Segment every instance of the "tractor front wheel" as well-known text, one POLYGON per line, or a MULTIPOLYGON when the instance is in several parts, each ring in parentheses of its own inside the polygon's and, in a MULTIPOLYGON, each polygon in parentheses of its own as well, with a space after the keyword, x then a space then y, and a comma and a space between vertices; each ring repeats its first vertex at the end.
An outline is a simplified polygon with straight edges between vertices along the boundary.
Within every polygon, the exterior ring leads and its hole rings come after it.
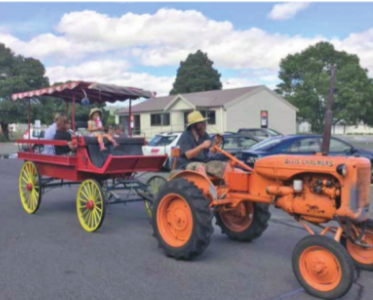
POLYGON ((363 241, 364 243, 369 245, 370 248, 357 245, 348 239, 344 237, 341 238, 341 242, 351 256, 356 266, 361 269, 369 271, 373 271, 373 220, 368 220, 366 224, 366 230, 363 241))
POLYGON ((330 238, 323 236, 317 236, 311 235, 300 240, 294 249, 292 256, 292 265, 295 276, 300 284, 307 292, 313 296, 324 299, 334 299, 339 298, 346 294, 351 288, 354 278, 354 265, 352 259, 342 245, 330 238))
POLYGON ((152 223, 155 237, 158 240, 160 248, 162 248, 167 256, 171 256, 177 259, 182 259, 189 260, 202 254, 210 242, 210 237, 213 233, 212 220, 213 215, 209 207, 209 203, 201 191, 193 183, 181 178, 177 178, 167 182, 158 194, 154 202, 152 212, 153 216, 152 223))
POLYGON ((227 234, 230 239, 244 242, 248 242, 260 237, 267 228, 271 214, 270 214, 268 205, 264 204, 247 201, 242 201, 235 209, 226 211, 219 211, 215 213, 216 223, 221 229, 223 234, 227 234))

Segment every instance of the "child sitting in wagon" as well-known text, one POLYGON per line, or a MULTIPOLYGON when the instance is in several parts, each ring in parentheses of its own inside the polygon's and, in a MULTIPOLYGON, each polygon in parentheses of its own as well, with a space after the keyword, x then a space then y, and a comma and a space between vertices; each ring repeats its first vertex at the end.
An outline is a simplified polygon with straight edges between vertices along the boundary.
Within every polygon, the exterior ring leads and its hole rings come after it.
POLYGON ((102 111, 98 108, 92 108, 89 115, 90 120, 88 122, 88 130, 91 134, 91 136, 97 137, 100 148, 101 152, 102 151, 106 150, 103 140, 103 138, 107 138, 113 145, 115 147, 119 146, 118 145, 112 136, 108 134, 105 134, 101 120, 102 115, 102 111))

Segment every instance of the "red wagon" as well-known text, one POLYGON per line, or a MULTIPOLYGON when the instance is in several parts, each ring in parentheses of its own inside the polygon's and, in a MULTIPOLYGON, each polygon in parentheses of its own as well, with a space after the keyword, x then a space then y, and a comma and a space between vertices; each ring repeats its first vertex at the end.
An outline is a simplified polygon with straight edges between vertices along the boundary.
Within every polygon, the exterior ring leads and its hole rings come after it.
MULTIPOLYGON (((128 138, 115 138, 119 146, 115 149, 105 140, 107 151, 100 151, 96 137, 81 136, 76 133, 75 114, 75 104, 82 102, 99 103, 129 100, 129 106, 131 112, 131 100, 152 97, 151 93, 141 89, 86 82, 72 82, 63 85, 12 95, 12 100, 26 99, 30 108, 31 102, 38 96, 47 96, 61 98, 68 104, 72 103, 72 140, 77 146, 76 154, 67 156, 36 153, 32 147, 21 147, 18 153, 18 158, 25 161, 19 176, 19 191, 22 204, 27 213, 34 214, 39 208, 43 193, 52 188, 65 186, 80 185, 77 195, 77 213, 81 225, 87 232, 93 232, 100 228, 104 219, 107 205, 129 202, 144 201, 148 214, 156 189, 151 187, 158 187, 166 181, 160 176, 154 176, 145 184, 138 179, 137 172, 155 172, 160 170, 167 156, 153 156, 149 157, 142 154, 142 147, 145 142, 144 138, 132 137, 131 130, 128 138), (125 197, 121 196, 119 191, 125 191, 125 197)), ((19 145, 32 144, 59 146, 66 146, 68 141, 46 140, 35 140, 27 139, 16 140, 19 145)), ((30 127, 30 109, 29 110, 29 129, 30 127)))

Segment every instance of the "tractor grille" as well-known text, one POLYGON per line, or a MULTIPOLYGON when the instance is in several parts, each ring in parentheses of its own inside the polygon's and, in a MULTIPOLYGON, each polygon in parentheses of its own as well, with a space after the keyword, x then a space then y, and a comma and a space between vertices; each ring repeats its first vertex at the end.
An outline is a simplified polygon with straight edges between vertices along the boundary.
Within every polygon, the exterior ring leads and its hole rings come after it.
POLYGON ((371 173, 370 169, 364 168, 359 168, 357 171, 357 187, 358 199, 357 197, 358 203, 358 207, 360 208, 364 207, 368 207, 370 202, 370 191, 371 173))

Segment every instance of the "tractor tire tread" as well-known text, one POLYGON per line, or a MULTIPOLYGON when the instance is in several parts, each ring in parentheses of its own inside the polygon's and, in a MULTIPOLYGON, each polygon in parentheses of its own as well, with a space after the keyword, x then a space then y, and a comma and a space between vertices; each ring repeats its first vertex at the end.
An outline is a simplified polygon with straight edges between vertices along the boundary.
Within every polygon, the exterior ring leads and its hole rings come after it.
POLYGON ((208 201, 203 194, 201 190, 196 187, 193 183, 181 178, 177 178, 167 182, 160 192, 155 200, 153 207, 153 235, 158 241, 160 249, 161 247, 166 255, 173 257, 178 260, 190 260, 201 255, 210 243, 210 238, 213 232, 212 220, 213 214, 209 208, 208 201), (180 194, 188 203, 193 215, 193 230, 192 235, 187 244, 179 248, 175 248, 171 247, 165 243, 159 233, 157 223, 156 210, 160 202, 168 193, 168 191, 174 192, 180 194))

